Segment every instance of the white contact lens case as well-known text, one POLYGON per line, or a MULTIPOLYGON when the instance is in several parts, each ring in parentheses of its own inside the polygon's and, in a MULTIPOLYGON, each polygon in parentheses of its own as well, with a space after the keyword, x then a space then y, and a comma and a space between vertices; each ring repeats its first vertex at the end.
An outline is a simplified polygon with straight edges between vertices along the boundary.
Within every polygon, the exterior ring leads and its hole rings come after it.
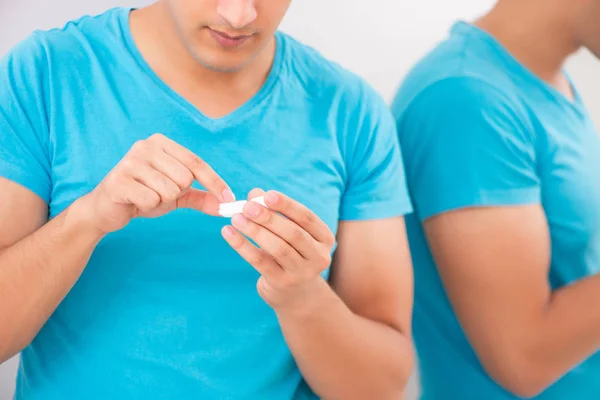
MULTIPOLYGON (((245 205, 248 201, 244 200, 242 201, 237 201, 228 203, 224 203, 220 204, 219 209, 219 215, 226 218, 232 218, 235 214, 239 214, 243 213, 243 209, 245 205)), ((264 200, 264 196, 260 196, 250 200, 250 201, 255 202, 265 207, 266 205, 264 200)))

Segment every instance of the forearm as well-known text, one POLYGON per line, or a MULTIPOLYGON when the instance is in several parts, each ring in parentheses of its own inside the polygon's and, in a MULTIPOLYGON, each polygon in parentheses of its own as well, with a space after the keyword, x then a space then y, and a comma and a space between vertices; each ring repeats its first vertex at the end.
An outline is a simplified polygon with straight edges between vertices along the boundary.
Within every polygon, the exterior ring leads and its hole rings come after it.
POLYGON ((313 390, 320 396, 328 400, 375 399, 390 399, 397 400, 402 394, 411 374, 413 365, 413 353, 410 339, 402 333, 388 326, 364 318, 353 313, 324 281, 319 297, 311 300, 312 305, 298 312, 278 312, 279 320, 286 340, 304 377, 313 390))
POLYGON ((542 323, 538 326, 535 359, 546 366, 546 373, 558 378, 600 349, 600 307, 596 307, 600 302, 600 275, 595 275, 571 285, 558 290, 552 294, 549 305, 542 319, 542 323))
POLYGON ((85 210, 81 210, 76 203, 64 212, 27 237, 0 252, 0 362, 10 358, 27 346, 76 282, 88 261, 93 250, 101 238, 100 234, 89 229, 84 216, 85 210))
POLYGON ((516 319, 500 328, 494 328, 494 333, 489 335, 486 341, 476 341, 478 351, 487 370, 496 381, 515 394, 526 397, 537 395, 600 349, 600 308, 594 306, 600 303, 600 275, 596 275, 548 294, 547 300, 540 302, 540 306, 530 312, 515 315, 516 319))

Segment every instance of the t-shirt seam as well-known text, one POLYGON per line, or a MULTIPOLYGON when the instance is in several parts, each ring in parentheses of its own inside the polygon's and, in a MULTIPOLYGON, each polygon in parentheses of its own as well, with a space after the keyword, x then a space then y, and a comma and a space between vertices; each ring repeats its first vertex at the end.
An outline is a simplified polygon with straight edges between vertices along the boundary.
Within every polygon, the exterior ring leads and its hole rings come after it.
POLYGON ((48 182, 44 182, 44 178, 37 176, 18 166, 3 159, 0 159, 0 176, 3 176, 7 179, 15 182, 40 195, 44 201, 48 201, 52 190, 52 184, 48 182), (44 192, 42 193, 38 193, 38 189, 44 192), (7 171, 7 174, 3 173, 7 171))
POLYGON ((340 214, 340 221, 351 220, 357 220, 375 218, 390 218, 393 216, 403 216, 413 212, 413 204, 405 195, 401 199, 395 198, 362 204, 358 205, 354 204, 347 207, 342 207, 340 214), (374 207, 386 206, 384 211, 374 207))
POLYGON ((435 89, 437 86, 453 81, 466 81, 464 82, 472 81, 476 82, 488 87, 490 89, 492 89, 503 97, 506 97, 502 89, 496 85, 486 80, 479 77, 466 75, 453 75, 447 76, 437 79, 423 87, 408 103, 404 108, 398 120, 402 120, 403 116, 409 112, 418 100, 430 91, 435 89))
POLYGON ((505 195, 514 194, 523 197, 535 194, 539 198, 535 201, 541 204, 541 184, 525 187, 519 187, 503 189, 480 189, 475 191, 473 195, 453 197, 453 200, 460 199, 458 200, 467 199, 462 201, 454 201, 454 204, 449 205, 447 201, 442 202, 436 201, 433 207, 427 207, 428 209, 424 214, 419 210, 421 207, 415 207, 420 220, 424 220, 442 214, 455 210, 469 208, 474 208, 512 206, 531 204, 532 202, 519 199, 516 201, 509 202, 490 199, 490 197, 497 197, 501 195, 505 195))

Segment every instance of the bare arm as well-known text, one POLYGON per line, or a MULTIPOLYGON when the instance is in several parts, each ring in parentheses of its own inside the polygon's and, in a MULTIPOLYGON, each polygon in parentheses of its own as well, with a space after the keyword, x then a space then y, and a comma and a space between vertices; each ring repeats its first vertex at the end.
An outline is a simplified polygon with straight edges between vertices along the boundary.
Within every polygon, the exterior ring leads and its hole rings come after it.
POLYGON ((497 382, 516 395, 528 397, 538 394, 600 348, 600 309, 591 305, 600 304, 600 276, 595 276, 552 292, 548 279, 550 256, 550 241, 546 218, 540 205, 518 207, 467 209, 437 216, 425 222, 425 230, 448 295, 466 333, 486 370, 497 382))
POLYGON ((28 190, 5 179, 0 178, 0 219, 2 223, 0 227, 0 362, 5 361, 19 352, 28 345, 77 280, 101 236, 86 224, 81 211, 76 205, 46 224, 47 207, 43 200, 28 190))
POLYGON ((47 222, 48 208, 41 198, 27 189, 6 179, 0 178, 0 285, 0 362, 6 361, 29 344, 79 278, 98 242, 107 234, 123 228, 133 217, 158 217, 178 208, 189 208, 215 215, 220 201, 233 201, 233 195, 224 181, 205 163, 186 149, 161 135, 155 135, 148 139, 137 143, 127 155, 91 193, 80 198, 60 215, 47 222), (211 193, 190 188, 194 179, 205 185, 211 193))
POLYGON ((403 394, 413 369, 413 351, 411 337, 412 297, 413 293, 412 266, 405 238, 403 219, 341 223, 338 239, 339 245, 334 261, 331 284, 335 293, 324 288, 322 295, 326 300, 310 309, 310 313, 297 315, 281 313, 279 316, 284 334, 308 383, 325 399, 399 399, 403 394))
POLYGON ((324 223, 303 206, 279 193, 279 201, 272 200, 269 192, 265 198, 272 211, 249 203, 245 210, 245 217, 235 216, 231 222, 238 232, 227 226, 223 232, 226 240, 262 274, 258 287, 260 294, 276 311, 285 338, 306 381, 319 396, 328 400, 375 399, 399 399, 403 393, 412 371, 413 355, 410 333, 411 327, 413 285, 411 262, 402 218, 364 222, 346 222, 340 224, 337 250, 332 269, 331 286, 318 274, 329 266, 329 253, 333 244, 333 236, 324 223), (261 248, 256 247, 243 237, 239 232, 254 240, 261 248))

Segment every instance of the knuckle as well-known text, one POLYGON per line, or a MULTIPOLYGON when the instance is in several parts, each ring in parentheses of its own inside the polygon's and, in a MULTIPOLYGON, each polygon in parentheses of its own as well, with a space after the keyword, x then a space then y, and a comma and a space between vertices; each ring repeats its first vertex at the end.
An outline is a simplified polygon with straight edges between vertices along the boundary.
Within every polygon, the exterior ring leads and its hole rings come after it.
POLYGON ((135 154, 131 154, 123 159, 121 163, 120 169, 126 171, 131 171, 135 169, 139 163, 139 160, 135 154))
POLYGON ((160 133, 156 133, 152 135, 151 135, 149 139, 150 141, 157 142, 161 142, 165 140, 166 139, 165 135, 164 135, 160 133))
POLYGON ((116 174, 109 178, 107 187, 113 192, 116 193, 124 191, 130 186, 132 180, 126 176, 122 174, 116 174))
POLYGON ((284 259, 289 257, 291 252, 290 251, 290 247, 284 244, 281 244, 275 248, 275 256, 280 259, 284 259))
POLYGON ((179 185, 181 189, 185 189, 191 187, 194 181, 194 178, 191 172, 187 171, 181 178, 179 182, 179 185))
POLYGON ((154 178, 157 179, 160 186, 170 191, 172 189, 171 184, 171 182, 168 177, 167 177, 156 171, 153 171, 154 178))
MULTIPOLYGON (((268 211, 267 209, 267 212, 264 212, 265 216, 264 218, 265 220, 264 225, 269 226, 271 226, 273 223, 274 219, 274 215, 272 211, 268 211)), ((263 211, 262 208, 261 211, 263 211)))
POLYGON ((224 185, 219 177, 215 175, 215 176, 212 177, 211 181, 212 187, 220 187, 223 189, 220 191, 224 191, 226 188, 226 186, 224 185))
POLYGON ((169 191, 168 194, 166 194, 164 199, 161 200, 166 203, 171 203, 175 201, 179 196, 179 191, 169 191))
POLYGON ((173 187, 172 191, 172 195, 176 198, 179 198, 181 195, 183 191, 177 184, 173 183, 172 182, 172 187, 173 187))
POLYGON ((326 252, 322 254, 320 258, 321 262, 320 265, 322 265, 324 269, 330 266, 332 262, 332 258, 330 253, 328 252, 326 252))
POLYGON ((203 169, 207 167, 207 163, 202 159, 199 157, 195 155, 191 155, 190 157, 190 161, 189 162, 192 167, 198 169, 203 169))
POLYGON ((292 233, 292 237, 291 239, 294 244, 302 242, 305 240, 305 231, 299 228, 295 228, 292 233))
POLYGON ((119 186, 122 180, 122 176, 120 173, 120 169, 114 169, 114 170, 108 173, 101 183, 101 184, 104 188, 111 189, 116 186, 119 186))
POLYGON ((303 217, 303 222, 302 220, 303 225, 308 227, 313 225, 315 223, 316 219, 316 215, 312 212, 308 211, 303 217))
POLYGON ((146 201, 151 208, 153 209, 159 206, 161 202, 161 198, 160 197, 157 193, 153 192, 150 192, 146 197, 146 201))
POLYGON ((334 246, 336 241, 336 238, 332 232, 328 232, 328 233, 325 240, 325 244, 326 244, 328 248, 330 248, 334 246))
POLYGON ((148 141, 144 140, 137 140, 133 145, 131 149, 134 154, 142 154, 146 152, 149 146, 148 141))
POLYGON ((256 252, 251 256, 249 258, 250 264, 256 266, 260 266, 264 264, 265 260, 264 254, 261 252, 260 251, 256 252))
POLYGON ((160 180, 160 184, 162 187, 164 191, 164 195, 167 199, 172 200, 176 199, 178 196, 180 192, 180 190, 178 186, 168 178, 165 176, 161 176, 160 180))
POLYGON ((244 228, 248 235, 253 238, 256 238, 256 240, 261 241, 267 239, 266 235, 265 237, 265 232, 258 224, 254 223, 250 223, 249 225, 244 228))
POLYGON ((239 250, 243 248, 244 244, 244 240, 239 235, 235 235, 237 236, 232 240, 232 246, 235 250, 239 250))
POLYGON ((147 194, 142 198, 137 206, 141 211, 146 212, 152 211, 158 207, 160 203, 160 198, 156 195, 147 194))

